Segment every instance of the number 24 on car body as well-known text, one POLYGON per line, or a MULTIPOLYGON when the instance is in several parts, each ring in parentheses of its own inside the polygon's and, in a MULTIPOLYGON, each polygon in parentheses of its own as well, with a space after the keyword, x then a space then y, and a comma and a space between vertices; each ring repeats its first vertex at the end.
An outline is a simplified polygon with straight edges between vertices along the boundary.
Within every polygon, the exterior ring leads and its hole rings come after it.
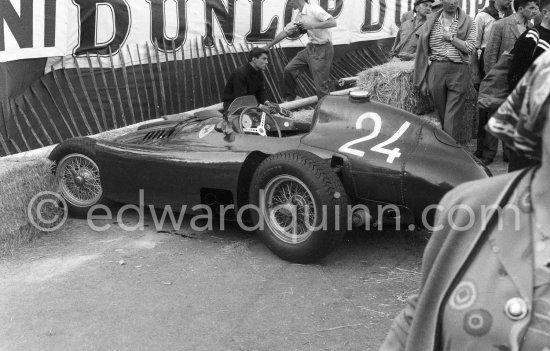
MULTIPOLYGON (((374 128, 370 134, 360 138, 348 142, 339 148, 339 151, 361 157, 366 153, 363 151, 351 148, 353 145, 376 138, 381 133, 382 123, 381 117, 377 113, 371 112, 367 112, 358 117, 355 128, 359 130, 362 126, 363 122, 368 119, 372 120, 374 123, 374 128)), ((398 140, 410 126, 410 122, 405 122, 392 137, 370 148, 370 150, 376 152, 388 155, 386 162, 393 163, 394 159, 401 157, 400 148, 389 149, 385 148, 385 147, 398 140)))

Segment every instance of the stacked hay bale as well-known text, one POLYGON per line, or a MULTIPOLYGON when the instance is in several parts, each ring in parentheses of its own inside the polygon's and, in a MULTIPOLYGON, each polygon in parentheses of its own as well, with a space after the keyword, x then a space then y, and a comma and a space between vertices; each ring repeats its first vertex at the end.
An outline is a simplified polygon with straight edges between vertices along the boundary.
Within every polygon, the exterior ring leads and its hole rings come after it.
MULTIPOLYGON (((30 223, 28 210, 31 199, 43 191, 56 191, 55 178, 51 173, 51 162, 44 159, 13 165, 7 170, 1 172, 0 193, 0 217, 3 223, 0 227, 0 256, 11 253, 14 249, 30 241, 41 234, 41 231, 30 223)), ((30 215, 47 230, 54 227, 63 216, 63 210, 51 202, 46 201, 39 206, 39 200, 30 205, 30 215), (40 210, 40 216, 38 216, 37 210, 40 210)))
MULTIPOLYGON (((437 115, 432 112, 434 110, 432 101, 428 96, 424 96, 414 85, 414 61, 407 61, 405 62, 391 62, 370 68, 360 73, 358 76, 357 86, 370 92, 373 100, 388 104, 408 111, 439 125, 437 115)), ((467 144, 472 138, 477 125, 477 94, 472 83, 467 96, 467 113, 463 116, 459 116, 463 121, 464 128, 460 129, 453 137, 461 144, 467 144)))

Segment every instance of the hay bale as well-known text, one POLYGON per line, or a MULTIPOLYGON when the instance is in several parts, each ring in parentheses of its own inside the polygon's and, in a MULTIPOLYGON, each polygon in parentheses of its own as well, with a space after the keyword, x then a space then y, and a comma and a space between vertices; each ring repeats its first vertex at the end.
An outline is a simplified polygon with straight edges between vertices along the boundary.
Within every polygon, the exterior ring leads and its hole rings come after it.
POLYGON ((418 115, 426 114, 433 110, 433 106, 429 97, 422 95, 418 89, 414 86, 414 79, 413 75, 414 71, 414 61, 404 61, 400 62, 391 62, 370 68, 358 74, 357 86, 370 92, 373 100, 397 107, 418 115))
MULTIPOLYGON (((361 72, 358 76, 357 86, 370 92, 373 100, 388 104, 418 115, 424 115, 428 114, 434 110, 433 104, 430 97, 422 95, 419 90, 414 85, 414 61, 391 62, 378 66, 373 67, 361 72)), ((467 144, 472 138, 477 131, 478 110, 477 107, 477 92, 471 82, 466 99, 466 115, 457 117, 462 118, 462 125, 465 127, 454 132, 453 138, 461 145, 467 144)))
MULTIPOLYGON (((8 170, 2 173, 2 179, 0 183, 0 217, 3 221, 0 231, 0 256, 11 253, 14 249, 30 241, 40 235, 42 231, 31 225, 28 214, 28 206, 34 196, 44 191, 56 191, 55 177, 50 172, 51 162, 45 159, 11 165, 8 170)), ((55 218, 62 218, 63 210, 56 206, 47 203, 40 207, 42 218, 48 221, 55 218)), ((36 219, 38 202, 31 206, 31 214, 36 219)), ((51 229, 58 223, 52 222, 44 226, 51 229)))

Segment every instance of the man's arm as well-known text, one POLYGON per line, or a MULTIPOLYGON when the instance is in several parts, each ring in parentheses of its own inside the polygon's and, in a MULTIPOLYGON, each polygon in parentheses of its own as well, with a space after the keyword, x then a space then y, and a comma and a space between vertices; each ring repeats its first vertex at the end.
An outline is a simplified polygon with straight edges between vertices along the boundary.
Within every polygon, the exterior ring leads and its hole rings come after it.
POLYGON ((538 43, 538 31, 531 29, 522 34, 515 43, 513 50, 513 57, 508 76, 508 81, 511 89, 513 89, 521 79, 530 66, 532 62, 534 52, 538 43))
POLYGON ((276 35, 274 39, 265 46, 264 49, 268 50, 272 47, 277 44, 288 36, 288 35, 285 28, 283 31, 276 35))
POLYGON ((462 52, 466 54, 471 54, 475 52, 476 46, 477 31, 475 22, 472 22, 472 26, 466 40, 462 40, 456 37, 455 37, 449 42, 455 47, 462 52))
POLYGON ((488 37, 487 44, 484 55, 484 68, 486 75, 496 63, 500 51, 500 47, 502 42, 502 31, 504 27, 502 26, 502 22, 498 21, 493 24, 490 33, 488 37))
POLYGON ((261 84, 259 90, 256 94, 257 98, 259 103, 265 105, 267 101, 267 93, 265 85, 265 77, 262 73, 261 80, 261 84))
POLYGON ((482 42, 485 28, 485 23, 484 12, 479 12, 476 16, 474 20, 477 30, 476 43, 476 47, 477 49, 481 49, 482 42))
POLYGON ((401 28, 400 28, 397 33, 397 34, 395 38, 394 44, 391 50, 390 51, 390 57, 394 57, 398 55, 398 53, 396 50, 397 47, 400 42, 401 30, 401 28))

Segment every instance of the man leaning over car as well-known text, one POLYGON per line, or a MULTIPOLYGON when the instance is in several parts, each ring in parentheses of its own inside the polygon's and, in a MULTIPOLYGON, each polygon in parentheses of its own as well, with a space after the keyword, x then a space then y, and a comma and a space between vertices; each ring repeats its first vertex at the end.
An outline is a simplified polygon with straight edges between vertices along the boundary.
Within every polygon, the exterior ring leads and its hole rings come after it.
POLYGON ((232 72, 227 82, 222 95, 223 107, 225 113, 231 103, 237 98, 242 96, 251 95, 256 96, 258 102, 269 107, 270 103, 267 99, 267 94, 264 82, 265 82, 263 71, 267 70, 268 60, 268 51, 262 48, 256 47, 249 51, 248 62, 232 72))

